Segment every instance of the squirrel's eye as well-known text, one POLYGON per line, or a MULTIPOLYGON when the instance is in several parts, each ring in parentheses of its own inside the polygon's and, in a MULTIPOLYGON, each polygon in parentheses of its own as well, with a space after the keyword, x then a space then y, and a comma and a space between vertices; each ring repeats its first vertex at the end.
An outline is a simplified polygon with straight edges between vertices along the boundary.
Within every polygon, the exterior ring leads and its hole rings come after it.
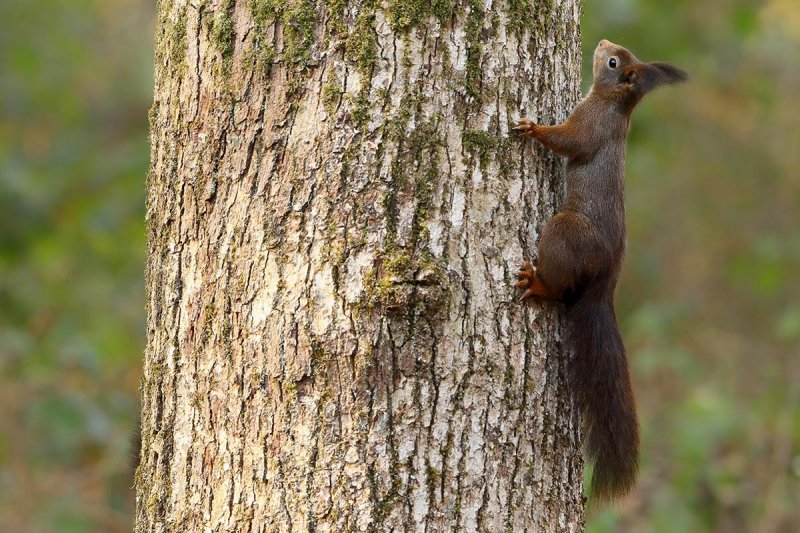
POLYGON ((608 66, 613 69, 617 67, 617 58, 614 57, 610 57, 608 61, 608 66))

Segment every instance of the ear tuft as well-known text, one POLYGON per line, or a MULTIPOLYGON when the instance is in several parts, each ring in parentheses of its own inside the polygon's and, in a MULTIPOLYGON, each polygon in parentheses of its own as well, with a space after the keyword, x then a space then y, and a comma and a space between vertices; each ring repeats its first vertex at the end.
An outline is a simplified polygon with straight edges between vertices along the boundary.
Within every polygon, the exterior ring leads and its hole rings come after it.
POLYGON ((663 62, 654 62, 649 64, 651 65, 659 70, 664 78, 666 83, 678 83, 688 81, 688 74, 684 71, 669 63, 663 62))

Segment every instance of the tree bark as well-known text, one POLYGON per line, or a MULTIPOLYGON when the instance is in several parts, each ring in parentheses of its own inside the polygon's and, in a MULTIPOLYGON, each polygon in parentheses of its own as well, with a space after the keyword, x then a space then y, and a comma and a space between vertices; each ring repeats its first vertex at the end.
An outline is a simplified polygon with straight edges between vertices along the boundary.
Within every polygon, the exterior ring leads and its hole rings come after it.
POLYGON ((566 387, 559 309, 556 305, 519 303, 513 284, 523 259, 531 256, 541 225, 552 213, 564 187, 560 161, 511 135, 512 121, 524 115, 548 124, 563 120, 577 101, 580 63, 579 1, 403 0, 161 0, 157 25, 154 105, 151 112, 151 169, 147 185, 148 260, 146 270, 148 340, 142 385, 142 453, 136 481, 138 531, 581 531, 584 522, 579 420, 566 387))

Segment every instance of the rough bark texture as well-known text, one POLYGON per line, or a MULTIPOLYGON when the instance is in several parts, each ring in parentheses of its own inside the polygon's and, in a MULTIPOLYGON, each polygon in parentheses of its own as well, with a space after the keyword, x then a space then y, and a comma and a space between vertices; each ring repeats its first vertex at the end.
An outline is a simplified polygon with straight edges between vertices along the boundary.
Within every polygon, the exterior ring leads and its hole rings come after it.
POLYGON ((151 115, 152 164, 148 184, 147 344, 142 391, 143 449, 137 479, 137 531, 580 531, 583 526, 582 466, 578 419, 568 397, 557 306, 519 304, 513 285, 518 267, 532 253, 539 229, 553 210, 563 188, 561 162, 510 135, 511 121, 525 115, 549 123, 563 120, 577 101, 580 60, 579 1, 487 0, 331 0, 161 0, 157 30, 155 100, 151 115))

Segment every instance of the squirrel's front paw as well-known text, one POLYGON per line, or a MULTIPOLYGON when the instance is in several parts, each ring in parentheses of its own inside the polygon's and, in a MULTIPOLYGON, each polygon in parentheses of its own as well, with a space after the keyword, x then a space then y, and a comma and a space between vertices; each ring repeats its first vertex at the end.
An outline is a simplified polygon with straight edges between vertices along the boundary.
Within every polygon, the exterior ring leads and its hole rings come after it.
POLYGON ((537 124, 530 120, 531 119, 524 118, 517 120, 517 125, 513 129, 518 133, 524 135, 534 136, 535 129, 537 124))

